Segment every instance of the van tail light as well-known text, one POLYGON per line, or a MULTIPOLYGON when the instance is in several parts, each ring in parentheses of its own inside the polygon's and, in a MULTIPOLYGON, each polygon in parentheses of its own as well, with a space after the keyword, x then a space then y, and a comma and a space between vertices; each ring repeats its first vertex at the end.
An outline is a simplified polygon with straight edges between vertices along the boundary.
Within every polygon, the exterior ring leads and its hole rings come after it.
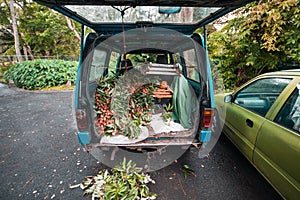
POLYGON ((202 131, 204 129, 211 129, 213 121, 214 115, 214 109, 210 108, 206 108, 203 110, 202 117, 203 115, 201 127, 202 131))
POLYGON ((76 115, 77 127, 79 131, 87 131, 89 127, 88 124, 87 114, 85 109, 77 109, 76 111, 76 115))
POLYGON ((212 133, 212 126, 214 118, 214 109, 210 108, 204 108, 204 110, 202 112, 202 118, 201 127, 200 142, 202 142, 206 143, 210 142, 211 137, 212 133))

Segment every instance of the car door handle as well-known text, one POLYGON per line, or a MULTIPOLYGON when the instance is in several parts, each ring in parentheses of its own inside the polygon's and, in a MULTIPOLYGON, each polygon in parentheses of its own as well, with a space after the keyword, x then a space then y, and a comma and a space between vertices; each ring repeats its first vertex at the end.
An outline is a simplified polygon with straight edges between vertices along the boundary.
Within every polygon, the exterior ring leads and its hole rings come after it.
POLYGON ((246 123, 248 127, 249 126, 251 128, 252 128, 254 124, 252 120, 248 119, 246 119, 246 123))

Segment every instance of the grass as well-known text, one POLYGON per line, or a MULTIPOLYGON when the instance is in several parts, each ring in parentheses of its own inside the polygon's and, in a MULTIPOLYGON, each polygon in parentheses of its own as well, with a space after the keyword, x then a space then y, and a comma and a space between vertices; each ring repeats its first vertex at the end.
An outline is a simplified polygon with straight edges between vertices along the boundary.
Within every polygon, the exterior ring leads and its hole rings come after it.
POLYGON ((59 85, 61 86, 56 86, 48 88, 44 88, 40 90, 42 91, 57 91, 70 90, 74 90, 75 88, 75 86, 59 85))

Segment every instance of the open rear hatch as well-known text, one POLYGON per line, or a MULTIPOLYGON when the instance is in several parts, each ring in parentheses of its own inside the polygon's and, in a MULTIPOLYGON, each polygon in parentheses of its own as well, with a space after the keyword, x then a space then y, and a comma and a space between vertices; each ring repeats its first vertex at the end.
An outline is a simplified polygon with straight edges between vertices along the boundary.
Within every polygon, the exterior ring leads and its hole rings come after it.
POLYGON ((155 0, 76 0, 67 1, 63 0, 34 0, 37 2, 55 10, 91 28, 97 32, 109 32, 114 33, 122 32, 122 21, 119 13, 111 6, 125 6, 132 7, 124 14, 125 30, 136 28, 144 25, 172 29, 187 34, 192 34, 196 29, 205 25, 240 7, 254 0, 179 0, 175 1, 155 0), (189 13, 194 12, 194 17, 185 17, 186 13, 189 13), (107 13, 107 17, 102 17, 103 13, 107 13), (101 18, 96 16, 101 16, 96 13, 102 13, 101 18), (147 15, 143 16, 146 11, 147 15))

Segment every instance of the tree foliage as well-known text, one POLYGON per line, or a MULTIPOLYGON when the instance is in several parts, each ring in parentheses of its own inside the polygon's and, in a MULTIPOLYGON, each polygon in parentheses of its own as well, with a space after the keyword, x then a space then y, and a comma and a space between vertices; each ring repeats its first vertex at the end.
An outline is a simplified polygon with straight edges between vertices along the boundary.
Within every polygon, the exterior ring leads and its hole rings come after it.
POLYGON ((74 34, 68 28, 67 23, 63 16, 55 12, 44 6, 43 6, 34 3, 29 5, 26 12, 25 18, 20 19, 20 31, 23 35, 23 42, 25 42, 30 46, 32 51, 36 54, 45 56, 68 55, 74 55, 78 53, 79 45, 80 44, 74 34))
MULTIPOLYGON (((14 0, 15 4, 14 4, 20 39, 20 45, 23 55, 28 53, 35 57, 44 56, 55 56, 59 57, 64 56, 78 56, 80 43, 74 34, 74 30, 70 30, 64 16, 46 7, 33 2, 28 3, 27 1, 21 0, 14 0)), ((9 5, 7 0, 0 0, 0 28, 7 32, 0 34, 0 41, 4 44, 8 44, 8 48, 2 49, 2 54, 15 55, 15 48, 10 45, 12 37, 8 35, 12 34, 12 25, 10 15, 9 5)), ((79 32, 80 28, 80 24, 72 21, 72 26, 79 32)))
POLYGON ((236 12, 237 17, 229 21, 227 25, 219 32, 215 32, 209 36, 209 49, 211 54, 211 58, 216 62, 219 70, 222 75, 226 87, 229 88, 240 85, 249 79, 263 72, 280 69, 280 64, 285 63, 289 63, 300 64, 300 10, 299 1, 293 0, 270 0, 253 3, 236 12))
POLYGON ((4 3, 3 0, 0 0, 0 54, 2 50, 3 51, 7 51, 10 47, 14 45, 14 38, 12 28, 12 26, 10 22, 10 17, 9 6, 8 2, 4 3))

